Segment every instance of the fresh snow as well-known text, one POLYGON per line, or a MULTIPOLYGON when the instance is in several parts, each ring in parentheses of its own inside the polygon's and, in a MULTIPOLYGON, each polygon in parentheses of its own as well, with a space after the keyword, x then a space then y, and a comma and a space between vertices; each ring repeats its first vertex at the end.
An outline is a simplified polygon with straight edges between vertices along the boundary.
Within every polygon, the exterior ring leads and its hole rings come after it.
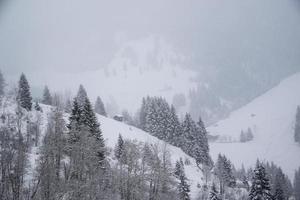
MULTIPOLYGON (((148 143, 153 144, 157 144, 162 146, 166 144, 166 143, 147 133, 142 130, 114 120, 109 118, 104 117, 100 115, 97 115, 99 121, 101 125, 101 129, 104 137, 106 141, 106 145, 109 147, 114 148, 117 143, 118 137, 120 133, 124 139, 136 140, 140 142, 148 143)), ((191 161, 191 165, 185 165, 185 172, 191 186, 191 196, 194 200, 196 198, 199 191, 197 187, 198 184, 202 185, 203 181, 203 175, 197 166, 194 159, 184 153, 181 149, 168 144, 167 143, 167 148, 170 153, 173 166, 174 167, 177 160, 181 158, 184 160, 187 158, 191 161)))
MULTIPOLYGON (((184 160, 187 159, 191 160, 191 165, 185 165, 185 172, 191 186, 191 196, 194 200, 198 194, 199 190, 197 187, 198 184, 202 185, 203 181, 203 175, 201 171, 197 166, 194 159, 184 153, 181 149, 168 144, 162 141, 139 129, 121 122, 97 114, 97 116, 105 141, 106 146, 110 148, 114 148, 117 143, 118 137, 120 133, 124 139, 137 140, 135 141, 152 144, 156 144, 162 147, 167 144, 167 149, 170 153, 173 166, 174 167, 177 160, 181 158, 184 160)), ((35 170, 38 163, 37 163, 39 155, 39 147, 33 147, 29 155, 29 168, 26 179, 30 184, 30 181, 35 174, 35 170)), ((47 120, 48 116, 51 111, 51 106, 40 104, 43 110, 42 117, 41 129, 40 146, 46 130, 47 124, 47 120)), ((65 114, 64 117, 67 123, 68 118, 68 114, 65 114)), ((34 115, 39 112, 32 111, 31 113, 34 115)))
POLYGON ((218 135, 223 138, 230 138, 234 141, 232 143, 216 142, 210 144, 211 154, 214 160, 219 153, 225 154, 234 163, 236 167, 241 167, 242 162, 247 167, 254 166, 257 158, 264 161, 271 161, 280 166, 289 177, 293 179, 294 172, 300 165, 300 145, 294 142, 294 124, 297 105, 300 105, 300 73, 297 73, 281 82, 279 85, 254 100, 247 105, 231 113, 229 117, 207 128, 210 135, 218 135), (252 129, 254 136, 254 140, 246 143, 238 143, 241 130, 247 130, 248 126, 252 129))

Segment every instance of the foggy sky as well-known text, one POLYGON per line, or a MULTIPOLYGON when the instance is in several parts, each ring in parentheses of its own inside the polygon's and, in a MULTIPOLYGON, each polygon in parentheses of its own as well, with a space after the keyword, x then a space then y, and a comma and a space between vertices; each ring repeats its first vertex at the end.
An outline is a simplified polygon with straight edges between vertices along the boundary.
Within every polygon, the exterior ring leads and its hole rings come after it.
POLYGON ((150 1, 132 0, 128 1, 80 0, 10 0, 0 4, 0 67, 7 76, 18 74, 22 71, 29 74, 35 70, 43 73, 54 72, 76 72, 96 69, 107 65, 117 48, 117 39, 127 40, 144 37, 150 34, 160 35, 185 54, 192 56, 190 66, 197 68, 197 66, 229 66, 234 65, 238 66, 248 64, 258 68, 273 66, 280 68, 299 68, 300 62, 300 8, 297 0, 197 0, 190 1, 174 0, 156 0, 150 1))

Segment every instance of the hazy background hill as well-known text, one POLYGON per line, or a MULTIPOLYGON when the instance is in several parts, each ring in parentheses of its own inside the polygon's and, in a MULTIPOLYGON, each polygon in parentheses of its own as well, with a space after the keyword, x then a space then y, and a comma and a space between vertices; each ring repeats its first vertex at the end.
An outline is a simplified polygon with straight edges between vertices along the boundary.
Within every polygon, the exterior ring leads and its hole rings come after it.
POLYGON ((170 0, 145 2, 136 0, 123 2, 115 1, 108 2, 93 0, 84 2, 79 0, 58 0, 46 1, 30 0, 26 1, 16 0, 2 0, 0 6, 0 67, 10 80, 15 81, 21 69, 27 73, 36 94, 41 90, 40 85, 47 84, 54 90, 69 88, 73 92, 78 86, 78 78, 82 83, 90 82, 90 75, 103 74, 90 85, 85 86, 93 98, 101 93, 107 101, 115 100, 120 110, 127 108, 133 113, 142 96, 147 94, 165 96, 171 103, 175 96, 186 99, 180 109, 184 112, 190 110, 195 118, 201 114, 207 123, 212 123, 225 116, 231 111, 243 105, 274 86, 281 80, 299 70, 300 56, 300 10, 299 1, 293 0, 240 1, 236 0, 223 1, 207 0, 183 2, 170 0), (160 79, 155 82, 154 90, 145 88, 142 92, 134 93, 134 86, 142 84, 133 78, 138 70, 151 80, 144 80, 149 87, 154 83, 150 81, 159 74, 164 74, 165 80, 160 79), (120 83, 126 74, 128 85, 122 89, 130 91, 125 94, 130 97, 126 100, 120 99, 120 91, 103 92, 103 83, 120 83), (103 71, 112 70, 113 67, 117 73, 114 80, 103 71), (186 89, 177 89, 180 84, 186 89), (190 76, 190 71, 198 72, 190 76), (129 69, 125 74, 124 68, 129 69))

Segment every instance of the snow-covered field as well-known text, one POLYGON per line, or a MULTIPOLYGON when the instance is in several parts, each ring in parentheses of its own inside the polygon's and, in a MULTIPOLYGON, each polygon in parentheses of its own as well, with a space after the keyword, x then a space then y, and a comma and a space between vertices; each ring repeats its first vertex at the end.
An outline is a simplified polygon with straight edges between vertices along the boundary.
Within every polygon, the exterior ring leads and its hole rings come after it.
POLYGON ((208 128, 209 133, 213 135, 219 135, 223 137, 231 137, 233 140, 238 141, 241 130, 246 130, 249 126, 252 130, 254 135, 254 140, 247 143, 210 143, 211 154, 215 160, 219 152, 222 153, 229 157, 237 167, 240 167, 242 163, 247 167, 254 165, 257 158, 267 161, 272 161, 279 165, 290 178, 293 178, 295 169, 300 168, 300 145, 294 142, 294 132, 293 130, 297 105, 300 105, 300 72, 282 81, 279 85, 257 98, 247 105, 231 113, 229 117, 208 128))

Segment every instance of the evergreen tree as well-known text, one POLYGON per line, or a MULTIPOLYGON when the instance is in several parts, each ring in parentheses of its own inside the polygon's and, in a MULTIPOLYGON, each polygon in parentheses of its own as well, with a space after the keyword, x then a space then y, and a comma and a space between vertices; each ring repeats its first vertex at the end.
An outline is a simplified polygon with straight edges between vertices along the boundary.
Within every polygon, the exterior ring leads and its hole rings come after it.
POLYGON ((67 99, 65 103, 64 109, 66 113, 71 113, 72 109, 72 104, 70 99, 67 99))
POLYGON ((88 98, 85 98, 84 104, 80 107, 75 97, 72 110, 69 120, 70 122, 68 125, 68 139, 66 151, 70 160, 69 165, 68 192, 71 194, 70 199, 80 200, 81 199, 100 199, 101 195, 109 195, 104 191, 109 189, 108 187, 109 183, 108 178, 109 166, 105 158, 105 147, 100 126, 88 98))
POLYGON ((217 163, 216 163, 214 171, 220 182, 220 194, 224 194, 226 185, 227 186, 230 187, 234 187, 236 183, 235 176, 234 178, 233 172, 232 165, 230 161, 223 155, 219 154, 218 157, 217 163))
POLYGON ((5 86, 5 80, 1 71, 0 69, 0 99, 4 96, 5 90, 4 92, 5 86))
POLYGON ((196 140, 196 136, 198 132, 196 123, 195 123, 190 114, 186 113, 184 120, 182 124, 183 142, 182 147, 184 152, 193 157, 194 157, 193 147, 196 140))
POLYGON ((271 188, 270 187, 269 180, 266 174, 265 169, 262 164, 261 164, 258 162, 254 171, 254 175, 250 192, 249 197, 250 200, 272 200, 272 197, 270 192, 271 188))
POLYGON ((48 121, 46 132, 45 136, 43 140, 43 146, 41 146, 41 153, 40 162, 38 168, 39 177, 40 183, 40 190, 39 192, 41 199, 50 200, 54 200, 59 192, 63 189, 59 186, 63 183, 61 177, 63 153, 65 145, 65 139, 64 135, 65 127, 65 122, 63 118, 63 113, 59 108, 55 108, 50 114, 48 121))
POLYGON ((213 183, 210 191, 209 200, 221 200, 219 197, 217 189, 214 183, 213 183))
POLYGON ((27 109, 25 110, 30 111, 32 107, 32 99, 30 91, 30 87, 26 78, 24 74, 22 73, 20 77, 18 89, 18 93, 17 98, 18 102, 21 107, 27 109))
POLYGON ((240 142, 243 142, 241 143, 247 142, 246 136, 243 130, 241 130, 240 137, 240 142))
POLYGON ((176 112, 175 108, 172 104, 169 114, 168 121, 166 131, 166 141, 167 141, 176 146, 181 146, 182 134, 181 126, 177 115, 176 112))
POLYGON ((34 109, 35 108, 36 111, 41 111, 42 113, 42 109, 39 104, 37 100, 35 103, 34 109))
POLYGON ((95 103, 94 109, 96 113, 104 116, 107 116, 107 113, 106 113, 104 105, 100 97, 98 96, 95 103))
POLYGON ((82 111, 79 106, 77 100, 77 98, 74 98, 73 105, 69 119, 69 124, 67 126, 70 131, 69 133, 70 133, 69 139, 71 143, 76 142, 78 139, 78 137, 76 133, 79 129, 80 131, 81 123, 81 115, 82 111))
POLYGON ((300 169, 299 167, 297 171, 296 169, 294 180, 294 192, 295 200, 300 200, 300 169))
POLYGON ((97 119, 93 110, 90 102, 88 98, 86 98, 85 103, 83 106, 80 120, 83 125, 87 128, 90 134, 94 137, 95 137, 97 144, 97 149, 95 149, 98 159, 99 157, 99 162, 101 162, 105 159, 104 148, 104 141, 101 130, 100 129, 100 125, 97 120, 97 119))
POLYGON ((300 106, 297 107, 296 118, 295 123, 294 136, 295 142, 296 142, 300 143, 300 106))
POLYGON ((190 194, 189 196, 190 191, 190 187, 187 181, 188 181, 185 174, 184 169, 184 165, 181 158, 181 160, 176 162, 175 171, 174 173, 176 178, 179 180, 178 186, 179 198, 181 200, 190 200, 190 194))
POLYGON ((84 87, 82 86, 84 85, 80 85, 78 90, 76 98, 77 98, 77 102, 80 108, 82 108, 84 105, 87 98, 88 98, 87 93, 84 87))
POLYGON ((195 158, 197 162, 197 163, 201 164, 200 163, 208 166, 212 166, 213 165, 212 160, 209 154, 209 148, 207 136, 207 132, 201 117, 199 117, 199 121, 197 122, 198 128, 197 138, 196 142, 196 146, 194 150, 195 152, 195 158))
POLYGON ((148 111, 150 99, 148 96, 147 98, 143 98, 142 100, 142 104, 139 112, 139 128, 140 128, 145 131, 146 131, 146 118, 148 111))
POLYGON ((275 200, 283 200, 287 199, 286 196, 284 189, 285 178, 284 174, 283 174, 281 169, 279 169, 276 175, 275 180, 274 189, 275 191, 273 195, 274 199, 275 200))
POLYGON ((48 86, 46 86, 44 87, 43 96, 42 103, 48 105, 52 105, 52 97, 49 90, 48 86))
POLYGON ((248 128, 246 133, 246 137, 247 141, 249 141, 253 140, 254 137, 252 132, 251 128, 248 128))
POLYGON ((121 135, 122 134, 120 134, 119 133, 118 142, 115 148, 114 154, 117 159, 120 160, 124 151, 124 141, 121 135))

